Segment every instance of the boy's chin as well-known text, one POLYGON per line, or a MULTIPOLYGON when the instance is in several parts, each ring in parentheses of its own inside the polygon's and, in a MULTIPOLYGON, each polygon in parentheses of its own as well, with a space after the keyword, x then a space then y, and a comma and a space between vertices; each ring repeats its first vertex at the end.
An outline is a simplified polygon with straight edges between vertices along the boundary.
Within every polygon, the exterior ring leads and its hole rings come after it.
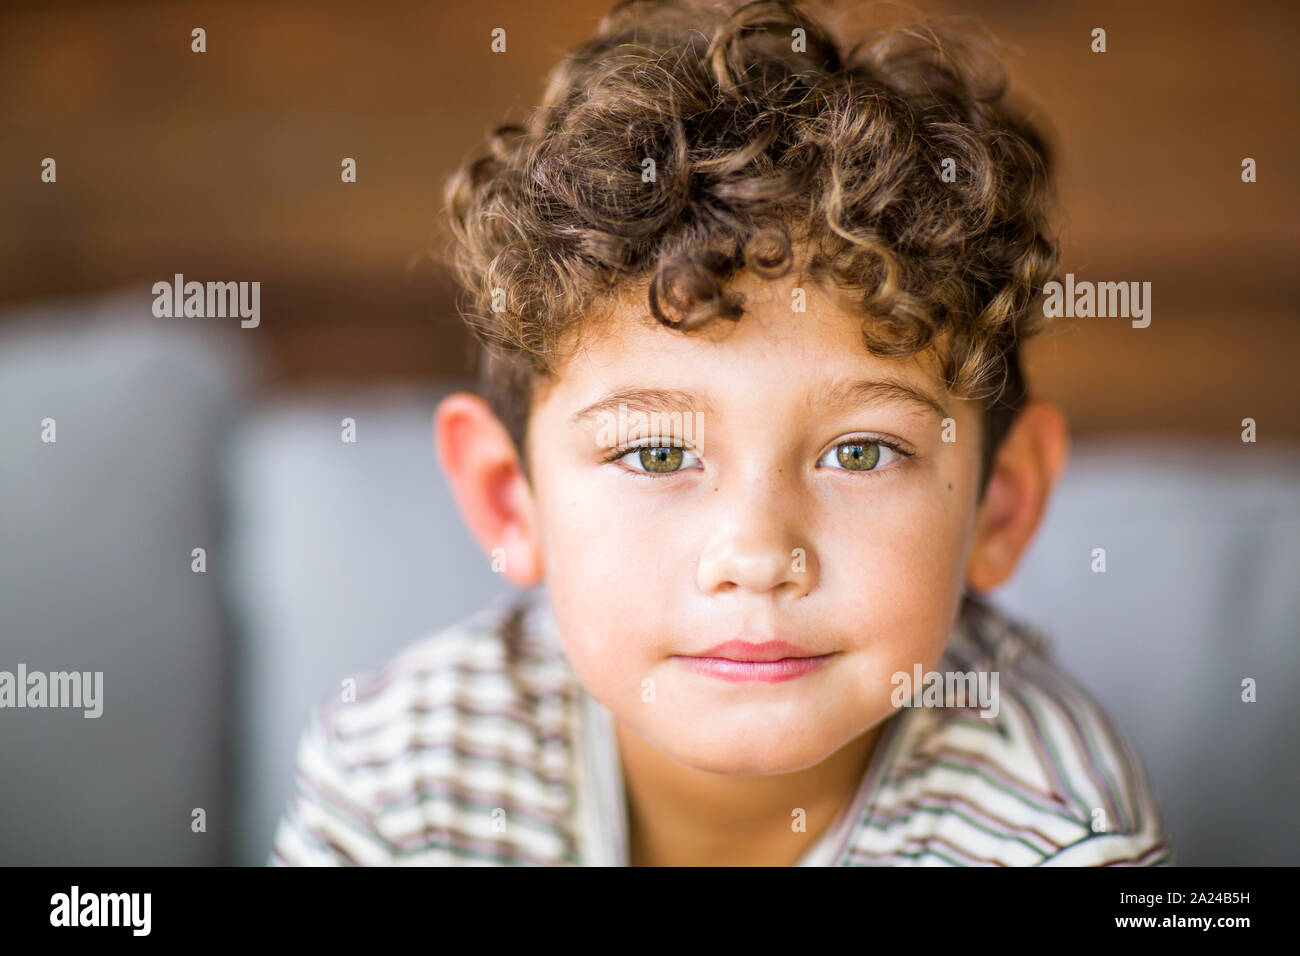
POLYGON ((706 728, 694 728, 692 732, 669 741, 655 740, 660 749, 684 765, 700 771, 731 775, 768 775, 797 772, 817 765, 835 753, 837 747, 832 740, 812 740, 794 741, 752 732, 740 734, 728 733, 701 734, 706 728))

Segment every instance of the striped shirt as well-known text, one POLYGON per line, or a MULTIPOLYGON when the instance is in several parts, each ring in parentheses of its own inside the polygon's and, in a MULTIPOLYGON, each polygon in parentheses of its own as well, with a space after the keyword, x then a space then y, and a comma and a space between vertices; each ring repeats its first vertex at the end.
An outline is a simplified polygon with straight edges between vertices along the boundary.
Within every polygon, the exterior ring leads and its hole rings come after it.
MULTIPOLYGON (((568 662, 543 588, 510 597, 411 646, 357 689, 355 701, 332 699, 316 707, 299 743, 295 787, 274 837, 271 865, 628 865, 626 798, 611 713, 582 688, 568 662)), ((796 866, 1027 866, 1170 865, 1174 861, 1145 772, 1128 737, 1050 659, 1044 637, 979 596, 967 594, 938 670, 942 672, 998 672, 998 713, 981 717, 979 706, 901 707, 886 721, 854 798, 796 866)))

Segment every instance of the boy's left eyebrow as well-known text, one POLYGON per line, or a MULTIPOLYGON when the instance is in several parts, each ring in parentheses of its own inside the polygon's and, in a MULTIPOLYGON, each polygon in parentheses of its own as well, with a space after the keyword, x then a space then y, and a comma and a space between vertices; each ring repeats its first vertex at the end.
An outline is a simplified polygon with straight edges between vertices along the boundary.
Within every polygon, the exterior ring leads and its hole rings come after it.
POLYGON ((895 379, 882 380, 844 381, 833 384, 823 395, 821 400, 828 404, 869 406, 881 404, 896 403, 909 404, 937 414, 941 420, 951 416, 939 401, 920 389, 895 379))
POLYGON ((585 418, 594 417, 603 412, 617 412, 620 405, 633 406, 639 409, 670 414, 696 412, 713 413, 713 406, 706 398, 678 390, 650 388, 628 388, 611 393, 575 413, 570 420, 572 425, 585 418))

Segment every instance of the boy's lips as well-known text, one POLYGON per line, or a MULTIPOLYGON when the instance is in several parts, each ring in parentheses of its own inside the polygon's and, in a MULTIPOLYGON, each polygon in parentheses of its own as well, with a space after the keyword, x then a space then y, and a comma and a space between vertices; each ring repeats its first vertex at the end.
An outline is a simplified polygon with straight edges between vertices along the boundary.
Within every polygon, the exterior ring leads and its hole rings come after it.
POLYGON ((734 640, 713 647, 699 655, 677 655, 687 668, 703 675, 730 682, 745 681, 778 682, 794 679, 819 668, 833 657, 834 653, 818 654, 784 641, 774 640, 757 643, 734 640))
POLYGON ((698 658, 712 658, 743 662, 773 662, 788 658, 813 658, 821 655, 784 641, 774 640, 757 643, 740 640, 731 640, 713 647, 695 655, 680 655, 698 658))

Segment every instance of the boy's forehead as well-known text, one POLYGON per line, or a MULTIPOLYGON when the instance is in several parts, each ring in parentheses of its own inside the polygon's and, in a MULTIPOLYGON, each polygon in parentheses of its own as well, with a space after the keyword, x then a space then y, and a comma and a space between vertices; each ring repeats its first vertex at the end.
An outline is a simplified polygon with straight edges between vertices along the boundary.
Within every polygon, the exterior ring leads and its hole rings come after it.
POLYGON ((626 296, 604 305, 599 322, 584 330, 558 370, 557 384, 568 383, 567 392, 692 383, 724 393, 730 385, 749 384, 756 373, 771 387, 803 385, 812 390, 852 378, 894 380, 921 390, 943 403, 949 397, 942 381, 940 351, 945 342, 907 357, 885 357, 868 351, 863 335, 864 325, 874 320, 828 296, 816 283, 795 278, 761 279, 743 276, 729 287, 743 295, 744 312, 738 320, 717 319, 694 331, 682 332, 665 326, 654 318, 645 299, 626 296))

